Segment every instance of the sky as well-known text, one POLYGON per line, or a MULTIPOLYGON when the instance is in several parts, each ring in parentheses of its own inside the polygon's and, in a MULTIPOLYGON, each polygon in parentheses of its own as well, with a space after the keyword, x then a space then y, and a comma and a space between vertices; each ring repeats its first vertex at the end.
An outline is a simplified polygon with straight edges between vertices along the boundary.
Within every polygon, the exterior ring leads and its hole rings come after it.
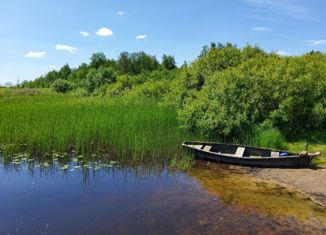
POLYGON ((24 80, 31 80, 53 69, 59 69, 63 65, 67 63, 74 68, 84 62, 88 63, 91 56, 94 52, 103 52, 110 58, 117 59, 122 51, 135 52, 143 51, 156 56, 160 60, 163 54, 173 55, 180 66, 185 61, 192 61, 198 56, 204 45, 208 45, 212 42, 230 42, 240 47, 250 44, 259 46, 269 52, 273 51, 283 56, 303 54, 312 50, 326 52, 326 0, 166 0, 162 1, 146 0, 58 0, 54 1, 46 0, 1 0, 0 17, 0 84, 11 82, 15 84, 24 80))

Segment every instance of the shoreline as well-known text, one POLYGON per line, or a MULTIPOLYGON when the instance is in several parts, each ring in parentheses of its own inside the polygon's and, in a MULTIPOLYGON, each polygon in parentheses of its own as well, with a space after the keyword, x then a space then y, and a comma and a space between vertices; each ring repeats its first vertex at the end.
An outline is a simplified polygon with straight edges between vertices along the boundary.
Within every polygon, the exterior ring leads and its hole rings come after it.
POLYGON ((315 169, 310 168, 298 169, 267 168, 255 168, 250 170, 251 175, 255 177, 259 178, 265 181, 276 183, 287 188, 291 190, 297 191, 305 195, 315 202, 326 208, 326 165, 324 164, 319 166, 315 169))

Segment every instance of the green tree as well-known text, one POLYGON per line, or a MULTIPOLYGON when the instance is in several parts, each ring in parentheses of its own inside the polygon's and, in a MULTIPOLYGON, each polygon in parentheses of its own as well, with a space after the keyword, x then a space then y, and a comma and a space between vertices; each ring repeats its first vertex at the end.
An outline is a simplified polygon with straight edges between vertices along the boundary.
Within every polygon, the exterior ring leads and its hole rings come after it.
POLYGON ((76 88, 75 84, 72 82, 68 81, 64 79, 57 79, 51 86, 53 90, 57 92, 58 93, 66 93, 76 88))
POLYGON ((163 55, 162 60, 162 64, 164 68, 168 70, 172 70, 176 68, 176 64, 175 60, 173 56, 163 55))
POLYGON ((60 69, 59 74, 58 73, 60 79, 64 79, 67 80, 69 75, 70 75, 72 71, 69 65, 67 64, 66 64, 60 69))
POLYGON ((107 64, 107 59, 106 55, 102 52, 99 52, 92 54, 90 61, 90 67, 93 68, 97 69, 101 66, 106 66, 107 64))

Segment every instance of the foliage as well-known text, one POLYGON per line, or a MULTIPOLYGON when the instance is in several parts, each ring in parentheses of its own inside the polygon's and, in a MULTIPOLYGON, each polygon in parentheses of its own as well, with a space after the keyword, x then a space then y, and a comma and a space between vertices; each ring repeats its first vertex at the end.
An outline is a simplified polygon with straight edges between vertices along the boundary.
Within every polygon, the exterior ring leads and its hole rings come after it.
POLYGON ((73 82, 62 79, 59 79, 55 81, 51 86, 52 89, 58 93, 66 93, 74 89, 75 89, 75 84, 73 82))
POLYGON ((106 96, 127 101, 148 97, 163 106, 176 109, 181 125, 192 131, 198 131, 212 139, 222 139, 230 141, 253 132, 254 127, 268 124, 270 130, 279 130, 286 139, 308 139, 312 132, 326 132, 326 55, 319 52, 312 52, 299 56, 280 56, 275 53, 267 53, 257 46, 248 45, 243 48, 239 48, 231 43, 221 44, 213 43, 209 46, 205 46, 197 59, 178 68, 173 56, 164 55, 160 64, 155 57, 142 52, 134 53, 122 52, 117 60, 109 59, 101 52, 93 54, 89 64, 83 64, 73 70, 67 65, 63 66, 59 71, 53 70, 33 81, 23 83, 20 87, 37 88, 48 88, 58 80, 72 81, 78 88, 78 93, 94 96, 106 96))
POLYGON ((136 53, 132 53, 125 52, 121 53, 119 58, 117 62, 118 70, 120 74, 131 74, 135 75, 139 74, 143 72, 150 72, 155 70, 159 68, 159 63, 156 58, 155 56, 150 56, 143 52, 136 53))
POLYGON ((303 138, 315 130, 325 130, 325 100, 326 56, 321 53, 304 55, 299 57, 280 57, 274 54, 267 55, 260 50, 248 46, 241 51, 227 46, 225 47, 206 49, 202 54, 183 74, 180 79, 177 95, 179 103, 175 105, 179 108, 179 115, 184 125, 193 130, 198 129, 203 133, 213 138, 219 137, 230 138, 238 137, 247 132, 255 125, 268 122, 272 127, 280 130, 288 139, 303 138), (200 74, 202 82, 197 78, 200 74), (225 52, 229 56, 223 56, 225 52))
POLYGON ((108 67, 109 68, 100 66, 99 69, 91 68, 88 72, 86 76, 85 86, 87 91, 90 93, 94 92, 96 90, 94 89, 99 89, 99 88, 108 84, 113 83, 116 81, 116 75, 112 68, 108 67))
POLYGON ((165 69, 170 70, 175 69, 176 67, 176 62, 173 56, 163 55, 162 60, 162 64, 165 69))

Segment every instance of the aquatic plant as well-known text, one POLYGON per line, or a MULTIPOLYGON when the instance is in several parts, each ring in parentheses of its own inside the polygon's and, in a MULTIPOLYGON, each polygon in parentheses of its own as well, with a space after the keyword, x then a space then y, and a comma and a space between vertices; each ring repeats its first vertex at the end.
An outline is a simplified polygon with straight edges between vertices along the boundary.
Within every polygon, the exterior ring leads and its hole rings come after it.
POLYGON ((26 97, 4 97, 0 99, 0 139, 3 155, 8 155, 15 152, 26 152, 31 156, 43 156, 54 151, 64 153, 76 152, 83 155, 90 155, 99 151, 109 153, 122 159, 130 159, 141 161, 147 158, 154 159, 168 158, 173 155, 181 153, 181 141, 194 138, 192 134, 180 128, 176 116, 176 111, 170 108, 160 107, 149 100, 144 100, 130 104, 111 99, 91 98, 80 98, 65 96, 50 96, 26 97))

